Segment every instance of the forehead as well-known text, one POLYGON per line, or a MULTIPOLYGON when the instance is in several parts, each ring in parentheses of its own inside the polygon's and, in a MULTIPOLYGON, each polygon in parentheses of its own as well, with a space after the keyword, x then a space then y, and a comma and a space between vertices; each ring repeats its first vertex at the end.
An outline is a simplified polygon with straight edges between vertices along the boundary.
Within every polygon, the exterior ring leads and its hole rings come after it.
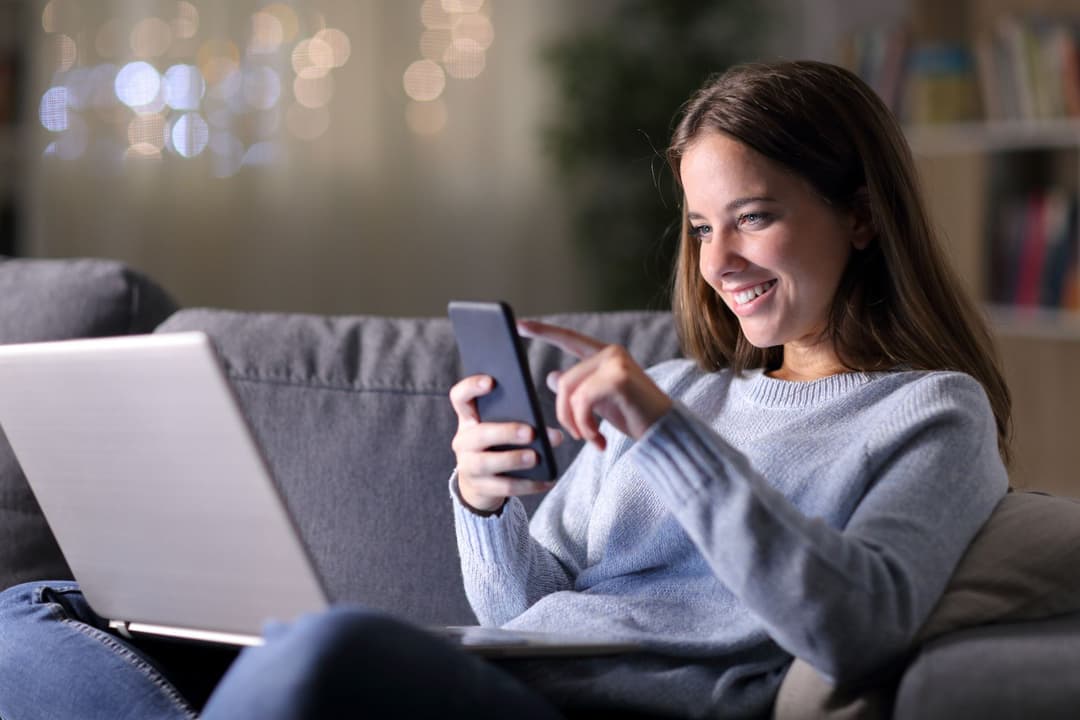
POLYGON ((798 191, 801 182, 776 163, 731 137, 719 132, 712 132, 702 136, 689 145, 680 162, 680 177, 690 210, 701 211, 723 205, 746 196, 770 196, 778 199, 798 191))

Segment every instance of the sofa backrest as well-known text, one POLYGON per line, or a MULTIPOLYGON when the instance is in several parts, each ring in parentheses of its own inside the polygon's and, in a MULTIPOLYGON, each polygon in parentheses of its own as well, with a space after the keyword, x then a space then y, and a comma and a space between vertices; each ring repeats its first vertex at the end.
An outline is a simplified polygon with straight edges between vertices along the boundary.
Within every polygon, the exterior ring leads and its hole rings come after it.
MULTIPOLYGON (((455 462, 449 443, 457 427, 447 392, 461 374, 450 325, 445 319, 407 319, 367 316, 333 317, 191 309, 177 312, 157 332, 203 330, 215 340, 244 411, 265 452, 276 479, 334 599, 386 610, 422 624, 465 624, 475 622, 463 592, 447 483, 455 462)), ((625 346, 644 365, 652 364, 679 354, 669 313, 625 312, 548 316, 543 318, 625 346)), ((534 342, 528 348, 529 360, 539 389, 547 372, 572 362, 555 348, 534 342)), ((570 441, 556 451, 559 467, 564 469, 581 445, 570 441)), ((539 390, 546 418, 555 420, 551 392, 539 390)))
MULTIPOLYGON (((149 332, 175 310, 175 304, 164 290, 151 280, 118 262, 92 259, 58 260, 0 258, 0 344, 45 341, 149 332)), ((7 440, 0 427, 0 588, 35 579, 69 579, 71 574, 47 526, 7 440)))

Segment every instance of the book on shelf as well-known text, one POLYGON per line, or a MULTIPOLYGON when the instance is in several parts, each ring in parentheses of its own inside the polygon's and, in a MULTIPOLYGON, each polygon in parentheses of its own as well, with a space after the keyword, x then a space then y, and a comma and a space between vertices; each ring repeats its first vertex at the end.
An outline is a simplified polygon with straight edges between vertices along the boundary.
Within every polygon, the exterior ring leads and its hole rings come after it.
POLYGON ((863 77, 902 121, 909 124, 957 123, 979 120, 1004 121, 1025 121, 1080 116, 1080 19, 1016 14, 1003 14, 987 29, 966 43, 925 43, 913 37, 904 25, 862 29, 847 37, 842 48, 842 62, 863 77))
POLYGON ((1080 255, 1078 251, 1077 198, 1060 188, 1055 187, 1006 198, 997 205, 991 225, 991 242, 990 295, 995 303, 1024 307, 1040 307, 1075 310, 1080 308, 1080 255))

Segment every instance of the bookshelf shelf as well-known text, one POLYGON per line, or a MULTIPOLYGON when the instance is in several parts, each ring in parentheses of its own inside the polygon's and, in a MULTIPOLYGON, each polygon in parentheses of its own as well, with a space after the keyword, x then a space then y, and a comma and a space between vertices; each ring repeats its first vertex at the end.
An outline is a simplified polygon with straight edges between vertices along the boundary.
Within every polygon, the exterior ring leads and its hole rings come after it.
POLYGON ((1071 118, 1059 119, 973 122, 936 125, 908 126, 905 131, 914 154, 924 156, 943 156, 961 154, 988 153, 1031 150, 1047 150, 1080 148, 1080 119, 1071 118))
POLYGON ((1080 312, 1050 308, 1028 307, 1021 307, 1006 305, 990 304, 985 306, 985 312, 995 332, 999 337, 1014 339, 1035 339, 1073 341, 1080 341, 1080 312))

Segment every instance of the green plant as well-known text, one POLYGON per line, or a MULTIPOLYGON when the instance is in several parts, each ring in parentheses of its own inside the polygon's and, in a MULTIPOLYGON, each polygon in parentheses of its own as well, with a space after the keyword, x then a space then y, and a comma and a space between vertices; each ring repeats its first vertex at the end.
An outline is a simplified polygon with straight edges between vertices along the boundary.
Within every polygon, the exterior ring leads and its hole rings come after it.
POLYGON ((604 309, 667 307, 670 270, 677 244, 679 204, 675 186, 663 156, 677 109, 709 75, 750 56, 762 36, 763 12, 759 4, 738 0, 622 0, 605 5, 600 20, 545 48, 544 61, 554 74, 561 105, 544 131, 544 142, 571 202, 575 241, 596 283, 598 305, 604 309))

